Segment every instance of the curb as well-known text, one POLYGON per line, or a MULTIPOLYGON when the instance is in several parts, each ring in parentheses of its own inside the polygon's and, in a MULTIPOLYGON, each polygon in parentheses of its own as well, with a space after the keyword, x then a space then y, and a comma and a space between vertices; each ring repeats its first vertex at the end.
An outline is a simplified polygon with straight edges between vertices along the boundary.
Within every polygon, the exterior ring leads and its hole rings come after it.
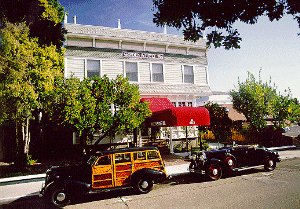
POLYGON ((44 174, 29 175, 25 176, 21 176, 5 178, 0 179, 0 186, 3 186, 12 184, 16 184, 29 182, 38 181, 44 180, 46 176, 45 172, 44 174))

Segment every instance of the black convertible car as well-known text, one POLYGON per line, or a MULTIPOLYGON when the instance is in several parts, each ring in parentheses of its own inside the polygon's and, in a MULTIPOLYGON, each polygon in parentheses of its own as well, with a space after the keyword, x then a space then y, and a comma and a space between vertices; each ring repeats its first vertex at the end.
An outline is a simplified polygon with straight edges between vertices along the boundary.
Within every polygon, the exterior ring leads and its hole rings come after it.
POLYGON ((235 172, 254 168, 264 166, 265 171, 271 171, 275 169, 277 162, 280 162, 280 158, 277 152, 269 150, 263 147, 247 146, 235 146, 233 147, 225 147, 215 150, 207 151, 203 151, 196 153, 191 156, 191 162, 189 168, 190 172, 205 174, 210 180, 217 180, 221 178, 223 174, 231 175, 235 172))

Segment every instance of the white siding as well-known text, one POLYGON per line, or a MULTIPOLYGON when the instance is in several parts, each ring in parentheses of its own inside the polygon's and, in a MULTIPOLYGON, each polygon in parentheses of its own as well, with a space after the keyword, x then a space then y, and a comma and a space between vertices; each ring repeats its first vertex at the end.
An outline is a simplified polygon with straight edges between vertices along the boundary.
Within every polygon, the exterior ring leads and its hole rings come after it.
POLYGON ((123 75, 123 61, 111 60, 103 60, 102 62, 101 75, 107 75, 110 79, 114 79, 118 76, 116 75, 123 75))
POLYGON ((166 63, 164 66, 165 79, 165 83, 182 83, 182 73, 181 66, 180 64, 166 63))
POLYGON ((191 55, 200 56, 204 56, 205 55, 203 51, 199 49, 191 49, 193 48, 189 49, 189 50, 188 54, 191 55))
POLYGON ((186 48, 184 47, 175 47, 172 46, 168 47, 168 53, 177 54, 184 54, 185 56, 186 52, 186 48))
POLYGON ((150 74, 150 64, 147 62, 140 62, 138 63, 139 73, 140 83, 149 83, 151 81, 150 74))
POLYGON ((93 40, 91 39, 75 38, 68 38, 67 41, 67 45, 70 46, 75 46, 88 47, 92 47, 93 45, 93 40))
POLYGON ((80 78, 81 80, 83 79, 85 74, 84 72, 85 60, 83 59, 79 59, 65 58, 66 60, 66 77, 69 78, 72 76, 80 78))
POLYGON ((118 49, 119 47, 119 42, 115 41, 99 40, 96 39, 96 43, 95 47, 100 48, 107 48, 118 49))
POLYGON ((156 52, 165 53, 166 50, 165 49, 166 47, 162 45, 147 44, 146 45, 146 51, 152 52, 156 52))
POLYGON ((122 42, 122 49, 126 50, 130 50, 143 51, 144 49, 144 44, 140 43, 126 42, 122 42))
POLYGON ((208 84, 207 77, 206 67, 204 66, 195 66, 194 69, 194 74, 195 84, 202 85, 206 85, 208 84))

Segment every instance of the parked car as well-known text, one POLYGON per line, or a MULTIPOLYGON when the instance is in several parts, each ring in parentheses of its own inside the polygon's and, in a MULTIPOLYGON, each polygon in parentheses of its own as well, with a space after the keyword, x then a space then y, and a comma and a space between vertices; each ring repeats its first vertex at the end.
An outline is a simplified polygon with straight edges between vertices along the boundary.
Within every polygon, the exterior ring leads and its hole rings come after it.
POLYGON ((265 171, 271 171, 275 169, 277 162, 280 162, 280 158, 277 152, 269 150, 263 147, 247 146, 235 146, 233 147, 225 147, 215 150, 207 151, 203 151, 196 153, 191 156, 191 160, 189 168, 190 172, 197 173, 205 174, 210 180, 217 180, 221 178, 223 174, 230 175, 234 174, 236 172, 244 170, 264 166, 265 171))
POLYGON ((148 193, 153 187, 153 183, 162 181, 166 177, 165 166, 158 149, 153 147, 145 147, 141 148, 126 148, 100 152, 98 152, 91 156, 87 162, 73 166, 54 166, 47 170, 46 175, 45 184, 41 191, 41 195, 43 196, 54 205, 58 207, 62 207, 68 205, 72 199, 80 195, 96 193, 106 190, 110 190, 116 188, 133 187, 137 193, 148 193))

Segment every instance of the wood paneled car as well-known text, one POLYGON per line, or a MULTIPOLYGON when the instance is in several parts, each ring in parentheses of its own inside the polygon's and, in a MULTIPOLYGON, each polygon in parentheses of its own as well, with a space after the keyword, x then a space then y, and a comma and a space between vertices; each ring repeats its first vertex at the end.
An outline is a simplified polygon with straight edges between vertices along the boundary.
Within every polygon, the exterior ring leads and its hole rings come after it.
POLYGON ((154 182, 162 181, 166 176, 164 164, 158 149, 153 147, 145 147, 141 148, 126 148, 100 152, 98 152, 91 156, 87 162, 79 165, 63 167, 54 166, 47 170, 46 175, 45 184, 41 191, 42 196, 46 197, 50 202, 56 206, 61 207, 69 204, 73 197, 84 194, 96 193, 102 191, 116 188, 133 187, 137 193, 148 193, 152 188, 154 182))
POLYGON ((235 146, 233 147, 225 147, 215 150, 207 151, 203 151, 196 153, 191 156, 191 162, 189 168, 191 172, 204 174, 211 180, 217 180, 221 178, 223 174, 231 175, 235 172, 254 168, 264 166, 265 171, 271 171, 275 169, 276 163, 280 161, 280 158, 277 152, 269 150, 263 147, 249 146, 235 146))

